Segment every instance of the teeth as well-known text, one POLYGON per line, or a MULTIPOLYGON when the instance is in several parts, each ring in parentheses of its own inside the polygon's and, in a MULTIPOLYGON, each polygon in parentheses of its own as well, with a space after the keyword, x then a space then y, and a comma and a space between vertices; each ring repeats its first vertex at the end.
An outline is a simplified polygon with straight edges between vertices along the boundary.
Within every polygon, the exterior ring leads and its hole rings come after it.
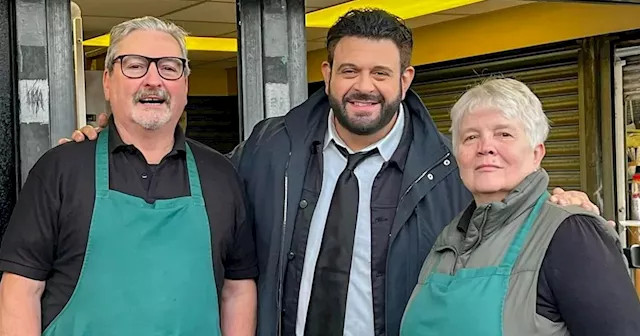
POLYGON ((356 102, 355 102, 353 104, 357 106, 370 106, 374 104, 372 103, 356 102))

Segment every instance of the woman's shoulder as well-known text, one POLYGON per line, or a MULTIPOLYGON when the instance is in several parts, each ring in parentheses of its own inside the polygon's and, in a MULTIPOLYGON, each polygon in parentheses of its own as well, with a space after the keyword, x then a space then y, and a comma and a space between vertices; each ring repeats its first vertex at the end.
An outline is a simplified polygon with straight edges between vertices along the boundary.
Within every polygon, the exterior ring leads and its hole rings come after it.
POLYGON ((587 210, 579 206, 569 205, 571 206, 561 206, 547 201, 547 207, 546 218, 556 218, 561 221, 553 237, 559 234, 567 233, 572 236, 575 234, 589 234, 595 237, 597 236, 615 242, 619 240, 618 235, 614 228, 604 218, 593 212, 587 210))

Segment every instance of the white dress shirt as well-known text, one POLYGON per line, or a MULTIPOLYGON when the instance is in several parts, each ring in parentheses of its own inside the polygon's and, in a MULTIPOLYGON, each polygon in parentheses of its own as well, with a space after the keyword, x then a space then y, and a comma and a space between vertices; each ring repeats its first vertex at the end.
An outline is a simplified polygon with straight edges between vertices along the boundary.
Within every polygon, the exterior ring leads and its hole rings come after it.
MULTIPOLYGON (((396 122, 391 131, 384 138, 360 151, 364 152, 377 148, 379 153, 369 157, 359 164, 354 171, 359 185, 359 201, 355 237, 346 306, 346 313, 344 327, 344 335, 351 336, 374 335, 374 321, 371 276, 371 210, 370 206, 373 183, 384 162, 389 161, 399 144, 402 136, 405 123, 403 107, 401 103, 396 122)), ((324 228, 337 180, 347 164, 347 160, 338 150, 332 141, 347 149, 350 154, 354 153, 339 137, 335 128, 333 111, 330 111, 327 130, 324 141, 323 154, 323 171, 321 192, 311 221, 305 256, 300 288, 297 315, 296 336, 304 336, 305 325, 317 258, 320 250, 324 228)))

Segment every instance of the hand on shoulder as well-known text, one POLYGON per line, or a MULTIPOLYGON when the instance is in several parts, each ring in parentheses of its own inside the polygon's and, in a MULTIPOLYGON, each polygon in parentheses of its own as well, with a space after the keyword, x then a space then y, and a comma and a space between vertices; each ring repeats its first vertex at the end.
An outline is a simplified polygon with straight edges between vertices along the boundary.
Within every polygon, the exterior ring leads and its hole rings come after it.
POLYGON ((84 126, 78 130, 76 130, 71 134, 71 138, 62 138, 58 140, 58 145, 64 144, 73 141, 78 142, 82 142, 86 139, 93 140, 97 139, 98 134, 102 129, 108 125, 108 117, 106 113, 101 113, 98 117, 98 126, 96 127, 89 125, 84 126))

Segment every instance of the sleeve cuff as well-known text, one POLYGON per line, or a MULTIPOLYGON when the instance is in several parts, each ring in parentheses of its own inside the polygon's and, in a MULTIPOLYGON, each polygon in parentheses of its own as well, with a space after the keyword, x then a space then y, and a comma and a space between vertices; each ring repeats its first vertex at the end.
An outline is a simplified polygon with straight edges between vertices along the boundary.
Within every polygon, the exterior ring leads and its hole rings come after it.
POLYGON ((11 261, 5 260, 0 260, 0 272, 7 273, 11 273, 28 278, 34 280, 41 281, 45 281, 48 275, 48 271, 46 271, 25 266, 11 261))
POLYGON ((239 270, 226 270, 225 273, 225 279, 234 280, 238 280, 255 279, 258 277, 259 273, 257 265, 245 269, 239 270))

